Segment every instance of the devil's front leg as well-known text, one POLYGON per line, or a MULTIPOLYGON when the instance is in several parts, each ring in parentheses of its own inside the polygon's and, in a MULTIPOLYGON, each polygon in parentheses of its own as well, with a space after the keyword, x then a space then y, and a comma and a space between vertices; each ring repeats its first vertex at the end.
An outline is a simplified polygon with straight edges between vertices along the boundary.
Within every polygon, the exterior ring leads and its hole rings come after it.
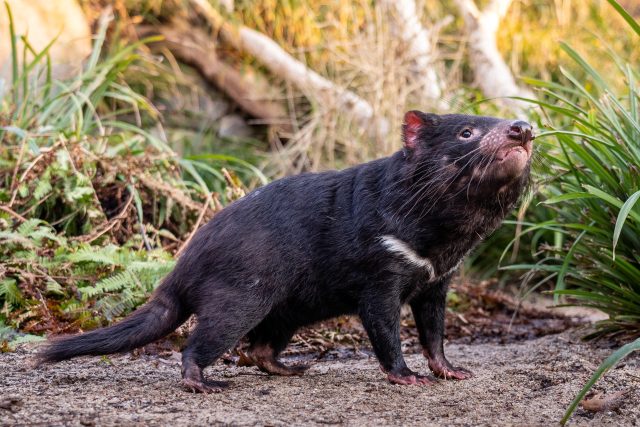
POLYGON ((450 276, 433 283, 426 284, 423 290, 410 301, 411 306, 419 334, 420 343, 423 349, 423 354, 427 358, 429 367, 438 378, 463 380, 474 376, 469 370, 454 366, 446 359, 443 346, 444 342, 446 298, 450 276))
POLYGON ((399 292, 394 286, 387 285, 366 291, 362 298, 359 310, 359 314, 370 340, 383 372, 387 374, 388 380, 392 383, 406 385, 428 385, 434 383, 434 379, 411 371, 407 366, 402 354, 400 336, 400 314, 401 302, 399 292))

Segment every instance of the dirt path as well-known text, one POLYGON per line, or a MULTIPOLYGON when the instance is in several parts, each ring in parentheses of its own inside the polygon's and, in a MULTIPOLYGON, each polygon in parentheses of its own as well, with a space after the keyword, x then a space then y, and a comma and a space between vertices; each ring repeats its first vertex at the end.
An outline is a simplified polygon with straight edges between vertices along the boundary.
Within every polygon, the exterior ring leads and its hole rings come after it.
MULTIPOLYGON (((221 424, 246 425, 306 425, 329 424, 365 425, 524 425, 556 425, 567 405, 590 374, 608 352, 579 343, 571 332, 524 342, 509 344, 448 345, 447 351, 451 359, 475 372, 476 378, 464 382, 442 381, 435 386, 423 388, 391 385, 385 382, 374 359, 363 354, 348 359, 316 362, 306 376, 298 378, 269 377, 252 368, 240 368, 219 364, 206 371, 210 378, 229 380, 231 386, 225 393, 213 395, 191 395, 179 389, 179 366, 177 358, 115 356, 109 361, 98 358, 84 358, 33 371, 25 366, 34 349, 22 349, 17 352, 0 355, 0 402, 14 396, 17 401, 12 410, 0 408, 0 425, 159 425, 184 426, 221 424)), ((608 374, 596 389, 607 394, 623 389, 629 390, 621 409, 591 414, 579 409, 571 423, 581 425, 640 425, 640 357, 636 356, 608 374)), ((410 354, 407 359, 411 368, 425 370, 422 356, 410 354)))

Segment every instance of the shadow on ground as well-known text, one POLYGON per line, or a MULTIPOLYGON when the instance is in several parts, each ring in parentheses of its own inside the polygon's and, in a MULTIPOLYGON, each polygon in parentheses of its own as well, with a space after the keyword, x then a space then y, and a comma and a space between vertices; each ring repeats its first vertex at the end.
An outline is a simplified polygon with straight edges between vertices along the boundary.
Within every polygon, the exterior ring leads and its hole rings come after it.
MULTIPOLYGON (((527 341, 507 344, 449 344, 446 350, 453 361, 474 371, 477 377, 466 381, 440 381, 437 385, 428 387, 390 385, 386 382, 374 358, 360 352, 347 359, 316 361, 305 376, 294 378, 270 377, 253 368, 241 368, 221 361, 206 371, 209 378, 229 381, 230 387, 219 395, 192 395, 179 387, 179 359, 174 357, 122 355, 109 358, 82 358, 34 370, 27 366, 35 350, 22 347, 17 352, 0 355, 0 401, 14 401, 0 412, 1 425, 166 425, 179 426, 208 425, 221 423, 237 425, 313 425, 324 424, 379 425, 417 424, 426 425, 530 425, 557 424, 565 408, 608 351, 581 343, 573 331, 527 341)), ((625 400, 618 410, 592 414, 580 409, 573 418, 574 425, 638 425, 640 421, 640 359, 636 356, 608 374, 596 387, 597 391, 609 394, 627 388, 625 400)), ((422 356, 409 355, 406 360, 413 369, 422 371, 426 369, 422 356)))
MULTIPOLYGON (((0 425, 156 425, 187 426, 221 424, 244 425, 310 425, 329 424, 370 425, 557 425, 569 403, 611 350, 579 341, 584 332, 575 328, 586 320, 547 309, 548 301, 523 303, 487 282, 479 284, 459 284, 454 287, 456 299, 449 302, 446 353, 455 364, 471 369, 477 376, 467 381, 440 381, 434 386, 401 386, 388 384, 378 367, 360 323, 352 317, 341 317, 300 331, 285 353, 285 363, 311 363, 313 367, 302 377, 270 377, 253 368, 237 367, 238 353, 230 352, 205 372, 210 379, 228 381, 230 385, 223 393, 212 395, 193 395, 180 388, 180 344, 189 325, 174 337, 121 356, 82 358, 36 369, 30 368, 36 345, 22 346, 16 352, 0 354, 0 425)), ((594 413, 579 409, 571 420, 574 425, 640 425, 640 355, 635 354, 608 373, 593 390, 606 397, 624 391, 624 396, 617 408, 594 413)), ((427 372, 411 316, 407 311, 402 318, 402 342, 409 366, 416 371, 427 372)))

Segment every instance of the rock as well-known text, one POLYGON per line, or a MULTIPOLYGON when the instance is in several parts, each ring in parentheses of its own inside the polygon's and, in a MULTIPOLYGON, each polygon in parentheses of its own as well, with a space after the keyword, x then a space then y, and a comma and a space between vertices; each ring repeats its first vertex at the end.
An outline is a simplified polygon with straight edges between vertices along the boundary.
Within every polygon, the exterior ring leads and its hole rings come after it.
POLYGON ((221 118, 219 124, 218 136, 222 137, 248 137, 252 136, 253 132, 251 128, 242 117, 238 115, 233 114, 231 115, 227 115, 221 118))
MULTIPOLYGON (((17 36, 25 35, 36 53, 42 51, 54 38, 58 37, 49 51, 54 69, 55 77, 60 78, 68 75, 78 70, 81 66, 83 60, 91 53, 91 31, 85 15, 76 0, 6 0, 12 13, 15 30, 17 36)), ((11 45, 8 14, 4 5, 0 5, 0 79, 5 80, 5 84, 12 79, 11 45)), ((20 61, 22 56, 23 45, 20 41, 18 45, 20 61)), ((33 54, 28 56, 33 59, 33 54)))
POLYGON ((13 412, 18 412, 21 408, 23 404, 22 398, 18 396, 8 396, 0 398, 0 409, 7 410, 13 412))

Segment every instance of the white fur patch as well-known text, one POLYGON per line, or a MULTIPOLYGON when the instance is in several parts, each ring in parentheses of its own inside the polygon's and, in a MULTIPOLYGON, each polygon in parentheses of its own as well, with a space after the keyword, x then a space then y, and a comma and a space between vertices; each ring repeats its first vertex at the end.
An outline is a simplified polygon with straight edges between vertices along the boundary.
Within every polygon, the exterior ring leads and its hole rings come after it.
POLYGON ((433 280, 435 277, 434 267, 429 259, 418 255, 407 243, 391 235, 385 235, 380 237, 381 242, 389 252, 400 255, 409 263, 418 267, 426 269, 429 275, 429 279, 433 280))

